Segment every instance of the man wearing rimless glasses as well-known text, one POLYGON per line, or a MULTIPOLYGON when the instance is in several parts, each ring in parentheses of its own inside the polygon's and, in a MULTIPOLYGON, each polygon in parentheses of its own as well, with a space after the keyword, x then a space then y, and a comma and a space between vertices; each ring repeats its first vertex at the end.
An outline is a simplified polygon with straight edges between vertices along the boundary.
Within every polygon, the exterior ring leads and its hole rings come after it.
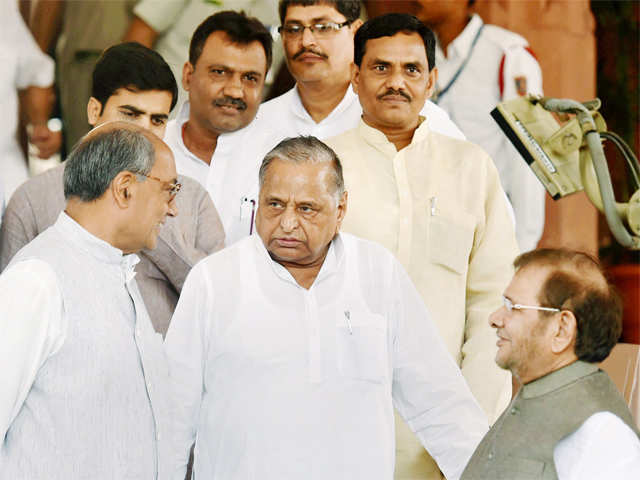
POLYGON ((492 480, 500 478, 573 479, 587 480, 610 478, 628 480, 640 478, 640 446, 639 433, 624 400, 605 372, 598 369, 597 364, 605 359, 615 345, 621 332, 621 304, 616 294, 608 284, 598 264, 586 254, 562 250, 542 249, 523 254, 515 260, 516 274, 503 295, 504 306, 493 313, 489 320, 498 337, 496 363, 511 372, 522 385, 518 394, 479 445, 462 475, 461 480, 492 480))
POLYGON ((110 122, 94 129, 72 150, 64 170, 65 207, 53 225, 21 249, 0 277, 0 416, 0 479, 140 478, 149 479, 163 478, 168 436, 167 421, 170 409, 167 370, 161 336, 155 333, 136 282, 137 251, 155 248, 160 229, 166 218, 178 215, 174 196, 180 188, 172 153, 166 145, 149 131, 129 122, 110 122))
MULTIPOLYGON (((197 181, 180 175, 177 184, 161 180, 168 195, 180 194, 174 199, 177 209, 188 214, 170 218, 160 231, 156 248, 152 250, 146 249, 140 253, 141 262, 136 267, 138 285, 156 331, 164 335, 167 329, 185 279, 190 269, 197 261, 223 247, 224 233, 220 219, 210 197, 197 181)), ((123 121, 143 127, 162 139, 170 112, 177 101, 177 84, 169 67, 158 53, 136 43, 125 43, 109 47, 99 59, 93 73, 92 97, 88 100, 87 111, 88 124, 95 126, 114 121, 123 121)), ((65 203, 62 188, 64 164, 28 181, 17 190, 9 203, 0 232, 0 271, 6 267, 13 257, 22 247, 55 222, 65 203)), ((154 185, 160 179, 147 176, 154 185)))

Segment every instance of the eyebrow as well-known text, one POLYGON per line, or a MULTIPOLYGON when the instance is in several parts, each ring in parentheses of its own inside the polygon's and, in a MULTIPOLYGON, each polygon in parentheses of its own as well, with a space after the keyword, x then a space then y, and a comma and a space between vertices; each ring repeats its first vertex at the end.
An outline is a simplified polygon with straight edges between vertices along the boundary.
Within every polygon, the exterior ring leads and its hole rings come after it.
POLYGON ((146 112, 135 107, 131 105, 119 105, 119 107, 117 108, 124 109, 125 109, 137 114, 145 114, 146 112))
MULTIPOLYGON (((229 72, 234 72, 234 73, 239 70, 230 67, 230 66, 222 64, 211 64, 206 67, 208 70, 213 69, 220 69, 225 70, 229 72)), ((240 71, 243 75, 250 74, 262 77, 264 74, 258 71, 248 70, 250 71, 240 71)))
MULTIPOLYGON (((329 21, 337 23, 343 23, 340 21, 331 19, 331 18, 325 15, 325 16, 316 17, 311 19, 311 24, 316 24, 314 23, 329 21)), ((291 20, 286 20, 285 24, 286 23, 295 23, 300 24, 304 23, 300 20, 296 19, 289 19, 291 20)))
POLYGON ((168 114, 162 113, 152 113, 151 116, 153 118, 162 119, 166 119, 169 117, 168 114))

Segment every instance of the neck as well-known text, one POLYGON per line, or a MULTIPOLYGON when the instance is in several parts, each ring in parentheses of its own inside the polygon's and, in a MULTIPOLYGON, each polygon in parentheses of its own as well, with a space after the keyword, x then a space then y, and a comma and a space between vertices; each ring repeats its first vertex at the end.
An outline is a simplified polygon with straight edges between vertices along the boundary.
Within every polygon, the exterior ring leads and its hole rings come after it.
POLYGON ((447 57, 447 49, 451 42, 453 42, 463 31, 470 20, 470 16, 465 10, 462 15, 450 16, 444 21, 433 28, 436 33, 444 56, 447 57))
POLYGON ((409 145, 412 141, 414 134, 420 123, 419 118, 416 118, 415 122, 412 122, 409 127, 404 126, 402 127, 392 127, 376 125, 374 122, 369 121, 365 115, 363 115, 363 119, 366 124, 382 132, 386 137, 390 143, 394 144, 397 151, 399 151, 409 145))
POLYGON ((567 366, 573 363, 579 359, 574 354, 573 354, 560 357, 556 359, 550 364, 546 365, 544 369, 541 369, 537 371, 525 372, 519 377, 522 384, 525 385, 545 376, 551 373, 567 366))
POLYGON ((325 260, 329 247, 328 245, 323 255, 309 264, 301 264, 280 260, 272 257, 273 260, 286 268, 300 286, 306 289, 310 288, 314 282, 325 260))
POLYGON ((217 140, 220 134, 211 131, 201 126, 191 118, 183 125, 182 132, 182 137, 186 148, 197 157, 209 165, 217 144, 217 140))
POLYGON ((67 202, 65 213, 92 235, 122 250, 115 242, 116 232, 114 231, 110 222, 105 222, 104 219, 110 216, 107 212, 105 205, 103 204, 103 200, 99 199, 89 202, 84 202, 72 197, 67 202))
POLYGON ((330 115, 333 110, 337 107, 344 97, 349 87, 349 81, 328 85, 324 82, 318 82, 298 83, 296 87, 304 107, 314 121, 318 123, 330 115))

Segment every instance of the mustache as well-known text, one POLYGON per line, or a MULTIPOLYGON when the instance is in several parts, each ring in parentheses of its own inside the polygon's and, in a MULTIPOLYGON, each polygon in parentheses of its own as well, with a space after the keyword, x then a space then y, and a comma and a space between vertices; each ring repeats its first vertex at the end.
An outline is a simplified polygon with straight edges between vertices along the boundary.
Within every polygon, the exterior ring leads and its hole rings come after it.
POLYGON ((389 88, 386 92, 382 94, 377 96, 377 99, 380 100, 387 96, 401 96, 410 102, 412 101, 411 97, 405 92, 401 90, 396 90, 392 88, 389 88))
POLYGON ((240 110, 246 110, 247 105, 242 99, 227 96, 217 99, 212 103, 216 106, 232 106, 237 108, 240 110))
POLYGON ((306 53, 310 53, 318 56, 324 59, 328 59, 328 55, 312 49, 303 47, 303 48, 299 50, 296 54, 295 53, 291 59, 296 60, 301 56, 306 53))

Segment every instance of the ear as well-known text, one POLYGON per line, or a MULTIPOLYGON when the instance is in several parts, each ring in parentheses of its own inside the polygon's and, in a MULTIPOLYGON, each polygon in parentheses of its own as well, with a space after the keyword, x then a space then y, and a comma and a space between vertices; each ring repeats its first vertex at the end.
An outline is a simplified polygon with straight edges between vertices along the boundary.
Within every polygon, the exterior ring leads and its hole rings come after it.
POLYGON ((553 353, 560 354, 568 349, 572 351, 574 347, 577 333, 577 321, 572 311, 564 310, 558 313, 559 318, 556 321, 556 323, 551 341, 551 349, 553 353))
POLYGON ((346 190, 342 195, 338 203, 337 210, 338 208, 338 216, 336 228, 336 235, 339 231, 342 223, 347 211, 347 207, 348 193, 346 190))
POLYGON ((438 69, 434 66, 428 75, 427 92, 427 99, 431 98, 435 90, 437 82, 438 73, 438 69))
POLYGON ((357 95, 358 93, 359 81, 359 74, 360 70, 358 66, 354 63, 352 63, 351 66, 351 82, 353 90, 357 95))
POLYGON ((194 67, 189 61, 185 62, 185 63, 183 67, 182 78, 182 85, 185 91, 189 91, 191 79, 192 75, 194 71, 194 67))
POLYGON ((99 101, 94 97, 90 97, 87 106, 87 117, 89 125, 94 127, 98 124, 102 111, 103 106, 100 101, 99 101))
POLYGON ((132 195, 134 195, 134 184, 136 183, 135 174, 127 171, 123 171, 118 173, 111 183, 109 189, 112 195, 115 204, 121 209, 127 209, 130 205, 132 201, 132 195))

